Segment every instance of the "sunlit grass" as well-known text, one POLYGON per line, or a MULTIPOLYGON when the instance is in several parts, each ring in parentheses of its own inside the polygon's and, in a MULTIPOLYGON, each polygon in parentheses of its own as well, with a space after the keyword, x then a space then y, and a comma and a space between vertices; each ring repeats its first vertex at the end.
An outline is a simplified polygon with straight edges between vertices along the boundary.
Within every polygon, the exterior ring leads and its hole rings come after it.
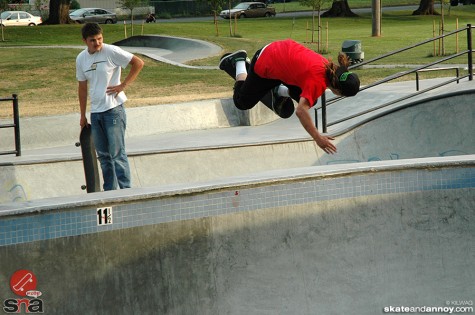
MULTIPOLYGON (((57 25, 59 26, 13 27, 4 29, 4 42, 0 42, 0 66, 1 72, 0 97, 9 97, 13 92, 19 95, 22 116, 59 114, 78 112, 77 85, 75 74, 75 58, 83 46, 79 25, 57 25), (73 46, 81 48, 17 48, 21 46, 73 46)), ((299 18, 241 19, 236 26, 230 23, 238 36, 230 36, 229 20, 218 20, 218 36, 213 21, 147 24, 143 25, 143 33, 195 38, 212 42, 223 48, 223 52, 244 48, 251 54, 267 43, 275 40, 291 38, 317 50, 317 43, 311 43, 311 17, 299 18)), ((366 60, 433 37, 433 25, 438 26, 440 16, 412 16, 409 10, 384 14, 382 21, 382 37, 371 37, 371 15, 367 14, 354 18, 321 19, 323 27, 321 49, 327 49, 326 37, 328 33, 328 50, 322 53, 328 58, 336 56, 344 40, 351 39, 361 40, 366 60)), ((145 57, 145 66, 138 79, 127 91, 130 100, 127 106, 142 106, 219 97, 230 97, 232 92, 232 81, 223 71, 182 68, 154 61, 145 57)), ((429 44, 384 60, 379 63, 403 66, 408 65, 426 64, 437 59, 434 54, 439 52, 439 42, 435 45, 429 44)), ((460 26, 475 22, 475 5, 453 7, 450 16, 445 16, 445 31, 455 30, 456 18, 460 26)), ((130 37, 132 25, 103 25, 105 42, 112 43, 124 38, 125 26, 130 37)), ((368 84, 400 70, 401 69, 370 69, 358 70, 363 84, 368 84)), ((221 54, 189 63, 193 65, 216 66, 221 54)), ((457 49, 454 36, 444 42, 446 53, 454 53, 457 49)), ((466 33, 459 33, 459 49, 466 49, 466 33)), ((142 25, 134 25, 134 35, 142 34, 142 25)), ((0 117, 7 115, 11 110, 0 108, 0 117)), ((450 63, 467 63, 462 57, 450 63)), ((440 74, 426 74, 431 76, 440 74)))

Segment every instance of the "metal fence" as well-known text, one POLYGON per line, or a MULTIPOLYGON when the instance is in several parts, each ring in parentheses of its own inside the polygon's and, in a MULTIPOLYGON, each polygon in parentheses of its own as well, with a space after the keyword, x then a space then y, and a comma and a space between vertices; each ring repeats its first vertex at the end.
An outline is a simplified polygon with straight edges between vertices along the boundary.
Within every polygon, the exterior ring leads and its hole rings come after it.
MULTIPOLYGON (((159 17, 167 17, 165 16, 174 17, 197 16, 211 16, 213 13, 212 9, 206 1, 150 1, 149 5, 155 7, 155 14, 159 17)), ((236 0, 231 1, 231 7, 240 2, 236 0)), ((225 7, 220 9, 228 9, 228 4, 226 3, 225 7)))
POLYGON ((13 94, 12 97, 6 98, 0 98, 0 102, 12 102, 13 118, 13 123, 0 124, 0 129, 9 128, 13 128, 14 130, 15 146, 15 150, 8 151, 4 151, 0 152, 0 155, 15 154, 17 156, 21 156, 21 151, 20 132, 19 111, 18 98, 16 94, 13 94))
POLYGON ((360 89, 362 91, 399 78, 415 72, 417 76, 419 72, 429 71, 425 69, 444 70, 443 68, 430 68, 449 60, 466 55, 467 57, 467 73, 460 76, 458 70, 455 78, 420 91, 416 84, 417 92, 359 113, 331 122, 327 122, 327 107, 343 99, 341 96, 326 100, 324 93, 321 98, 321 107, 315 109, 315 124, 318 129, 317 110, 321 108, 322 124, 322 131, 326 133, 328 127, 380 109, 413 97, 426 92, 454 82, 458 83, 460 79, 466 78, 473 81, 473 56, 472 29, 475 27, 468 23, 467 26, 446 34, 435 37, 427 40, 389 53, 367 61, 350 66, 349 69, 354 69, 394 55, 423 45, 429 43, 437 41, 446 37, 453 36, 461 32, 466 32, 467 36, 467 49, 436 61, 416 68, 393 75, 372 84, 370 84, 360 89))

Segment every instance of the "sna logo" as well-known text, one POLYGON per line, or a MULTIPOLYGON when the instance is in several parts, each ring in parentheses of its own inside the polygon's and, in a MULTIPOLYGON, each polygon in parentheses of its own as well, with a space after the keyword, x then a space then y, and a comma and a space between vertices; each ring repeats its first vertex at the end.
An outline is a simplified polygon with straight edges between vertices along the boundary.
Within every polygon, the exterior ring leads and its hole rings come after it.
POLYGON ((37 285, 37 278, 31 271, 23 269, 15 272, 10 279, 10 288, 12 292, 21 297, 22 298, 12 298, 4 301, 3 310, 7 313, 19 313, 23 309, 25 313, 43 313, 43 301, 37 298, 43 294, 36 289, 37 285))

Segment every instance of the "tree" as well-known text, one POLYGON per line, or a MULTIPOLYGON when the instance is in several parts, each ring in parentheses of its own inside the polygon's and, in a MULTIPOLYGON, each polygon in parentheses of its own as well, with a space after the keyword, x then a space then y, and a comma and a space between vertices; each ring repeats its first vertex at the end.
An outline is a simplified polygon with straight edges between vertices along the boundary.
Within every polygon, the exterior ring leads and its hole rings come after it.
POLYGON ((348 1, 349 0, 333 0, 332 7, 321 15, 323 17, 354 17, 358 16, 358 15, 352 12, 349 6, 348 1))
POLYGON ((218 22, 217 17, 222 8, 225 4, 225 1, 227 0, 207 0, 207 2, 211 9, 213 13, 214 17, 214 23, 216 31, 216 36, 219 36, 218 22))
POLYGON ((411 14, 413 15, 438 15, 434 8, 434 4, 435 0, 421 0, 419 6, 420 7, 411 14))
MULTIPOLYGON (((81 8, 81 7, 78 1, 76 0, 71 0, 70 5, 70 10, 76 10, 81 8)), ((48 0, 43 0, 46 1, 48 0)))
POLYGON ((8 0, 0 0, 0 9, 1 11, 6 10, 7 10, 8 6, 8 2, 9 4, 8 0))
MULTIPOLYGON (((6 10, 8 7, 8 1, 6 0, 0 0, 0 11, 6 10)), ((5 41, 4 36, 4 30, 3 23, 1 27, 0 25, 1 33, 1 40, 2 42, 5 41)))
POLYGON ((131 19, 132 35, 132 37, 134 33, 133 28, 134 23, 133 22, 133 10, 140 5, 140 4, 144 2, 141 0, 119 0, 118 3, 119 4, 120 4, 122 8, 130 10, 131 15, 131 19))
POLYGON ((320 48, 321 38, 320 33, 321 21, 320 14, 322 6, 326 1, 327 0, 299 0, 300 4, 304 6, 307 6, 312 8, 312 27, 311 31, 312 37, 311 42, 313 43, 314 42, 315 22, 315 12, 317 12, 318 20, 318 45, 317 49, 319 53, 320 52, 320 48))
POLYGON ((71 22, 71 21, 69 17, 69 12, 70 0, 50 0, 49 7, 49 17, 47 21, 46 20, 46 24, 67 24, 71 22))
MULTIPOLYGON (((43 20, 47 20, 49 12, 45 9, 49 6, 49 1, 47 0, 35 0, 34 3, 34 7, 39 13, 40 11, 40 16, 41 16, 43 20)), ((71 9, 71 5, 70 3, 70 7, 71 9)))

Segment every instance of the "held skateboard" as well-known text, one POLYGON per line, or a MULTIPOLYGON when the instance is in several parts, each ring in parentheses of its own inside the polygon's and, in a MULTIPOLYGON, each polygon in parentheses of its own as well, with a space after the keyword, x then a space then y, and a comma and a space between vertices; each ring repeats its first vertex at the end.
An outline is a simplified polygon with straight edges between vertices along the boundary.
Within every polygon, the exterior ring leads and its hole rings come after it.
POLYGON ((96 154, 91 132, 91 125, 87 124, 81 131, 79 140, 76 144, 76 146, 80 146, 81 150, 86 181, 86 185, 81 187, 83 190, 86 189, 87 193, 96 192, 100 191, 100 184, 98 168, 96 154))

